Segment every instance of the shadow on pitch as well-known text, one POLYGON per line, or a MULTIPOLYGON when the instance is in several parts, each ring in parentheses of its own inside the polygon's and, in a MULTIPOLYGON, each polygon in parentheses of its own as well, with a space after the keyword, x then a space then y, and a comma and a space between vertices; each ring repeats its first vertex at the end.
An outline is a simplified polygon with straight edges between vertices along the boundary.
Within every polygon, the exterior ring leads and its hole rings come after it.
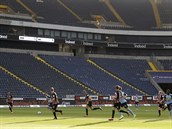
MULTIPOLYGON (((33 123, 47 121, 45 122, 50 121, 57 121, 53 119, 42 119, 44 120, 39 120, 25 121, 15 122, 0 124, 3 125, 14 124, 18 124, 29 123, 33 123)), ((60 119, 56 119, 59 120, 70 119, 72 118, 58 118, 60 119)))
POLYGON ((144 123, 153 122, 161 121, 165 119, 154 119, 150 120, 144 121, 144 123))
POLYGON ((8 123, 4 123, 4 125, 13 124, 17 124, 30 123, 38 122, 45 121, 52 121, 54 119, 46 119, 42 120, 38 120, 28 121, 16 122, 8 123))
POLYGON ((77 125, 73 126, 70 127, 73 127, 86 126, 87 126, 99 124, 108 123, 108 121, 102 121, 100 122, 90 123, 77 125))

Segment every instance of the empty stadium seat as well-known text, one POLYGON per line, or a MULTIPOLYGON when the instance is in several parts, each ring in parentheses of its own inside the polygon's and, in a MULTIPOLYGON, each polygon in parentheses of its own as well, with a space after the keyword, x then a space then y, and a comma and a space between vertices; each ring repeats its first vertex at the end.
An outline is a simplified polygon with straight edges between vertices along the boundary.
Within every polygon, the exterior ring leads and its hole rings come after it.
POLYGON ((94 89, 98 91, 104 95, 113 95, 115 90, 115 86, 118 85, 124 86, 123 87, 127 93, 131 95, 140 94, 139 92, 127 86, 121 82, 116 79, 115 79, 102 71, 98 69, 94 66, 88 63, 84 58, 76 57, 70 57, 58 56, 40 55, 40 56, 54 66, 80 81, 85 84, 94 89))
POLYGON ((121 78, 133 85, 142 90, 145 91, 150 94, 153 95, 157 93, 157 91, 156 89, 144 75, 145 74, 145 70, 149 70, 150 68, 146 60, 127 59, 109 59, 97 58, 93 58, 94 61, 107 70, 121 78))
POLYGON ((1 70, 0 71, 0 83, 1 81, 0 86, 1 87, 0 94, 0 98, 6 98, 7 93, 10 92, 12 93, 10 94, 12 94, 14 98, 38 98, 45 97, 42 94, 26 85, 19 81, 14 78, 8 74, 1 70))
POLYGON ((172 70, 172 60, 171 59, 167 60, 169 59, 165 59, 163 60, 159 60, 162 65, 164 68, 164 70, 172 70))
POLYGON ((80 95, 82 94, 83 88, 81 87, 77 84, 71 81, 55 71, 41 62, 40 62, 34 58, 34 57, 29 54, 15 53, 2 53, 4 52, 0 53, 0 65, 12 72, 24 80, 35 86, 41 90, 45 92, 50 93, 50 87, 54 87, 59 97, 65 97, 65 95, 72 95, 70 94, 80 95))

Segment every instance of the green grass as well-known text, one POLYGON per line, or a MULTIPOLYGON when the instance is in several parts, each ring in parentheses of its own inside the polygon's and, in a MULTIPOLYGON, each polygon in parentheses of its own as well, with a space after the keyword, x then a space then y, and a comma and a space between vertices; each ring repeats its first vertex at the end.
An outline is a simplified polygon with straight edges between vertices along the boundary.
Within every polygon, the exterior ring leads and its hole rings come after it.
POLYGON ((58 119, 57 120, 53 120, 53 116, 51 112, 46 108, 14 108, 14 112, 13 114, 9 112, 7 108, 0 109, 0 129, 70 129, 123 129, 172 129, 172 118, 169 117, 168 111, 166 111, 162 112, 162 116, 158 117, 157 111, 157 107, 140 107, 139 111, 136 111, 134 107, 131 107, 133 110, 137 115, 136 119, 133 119, 132 116, 125 116, 123 120, 118 120, 119 116, 119 112, 116 112, 115 119, 114 121, 109 122, 108 119, 111 115, 111 107, 105 107, 104 106, 103 111, 90 111, 89 109, 89 117, 83 117, 85 112, 84 108, 80 107, 69 107, 65 108, 61 108, 64 113, 62 117, 60 114, 56 114, 58 115, 58 119), (43 112, 39 115, 37 114, 38 110, 39 111, 43 112))

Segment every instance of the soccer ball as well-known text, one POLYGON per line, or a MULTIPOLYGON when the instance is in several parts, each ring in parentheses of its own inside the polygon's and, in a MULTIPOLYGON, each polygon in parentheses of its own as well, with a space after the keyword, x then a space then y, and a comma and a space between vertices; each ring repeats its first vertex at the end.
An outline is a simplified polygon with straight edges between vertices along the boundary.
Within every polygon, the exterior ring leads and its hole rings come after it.
POLYGON ((41 113, 41 111, 38 111, 37 114, 40 115, 41 113))

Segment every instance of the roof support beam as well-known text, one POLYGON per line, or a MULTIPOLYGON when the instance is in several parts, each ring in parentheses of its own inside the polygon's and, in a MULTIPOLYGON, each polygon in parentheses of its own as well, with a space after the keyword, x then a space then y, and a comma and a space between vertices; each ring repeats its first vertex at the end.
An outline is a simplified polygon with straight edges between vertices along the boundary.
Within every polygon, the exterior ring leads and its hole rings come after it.
POLYGON ((109 9, 112 13, 117 19, 118 21, 124 25, 126 25, 126 24, 119 14, 117 12, 113 6, 112 5, 110 1, 108 0, 105 0, 101 2, 104 2, 109 9))
POLYGON ((73 11, 66 5, 60 0, 57 0, 57 2, 63 6, 67 11, 80 21, 82 21, 82 18, 81 18, 73 11))
POLYGON ((161 21, 158 9, 156 4, 154 0, 150 0, 151 5, 153 10, 155 19, 156 21, 156 25, 157 27, 161 27, 162 23, 161 25, 161 21))
POLYGON ((38 22, 36 20, 37 14, 34 12, 25 4, 20 0, 16 0, 16 2, 17 2, 23 7, 30 13, 32 14, 32 21, 34 22, 38 22))

